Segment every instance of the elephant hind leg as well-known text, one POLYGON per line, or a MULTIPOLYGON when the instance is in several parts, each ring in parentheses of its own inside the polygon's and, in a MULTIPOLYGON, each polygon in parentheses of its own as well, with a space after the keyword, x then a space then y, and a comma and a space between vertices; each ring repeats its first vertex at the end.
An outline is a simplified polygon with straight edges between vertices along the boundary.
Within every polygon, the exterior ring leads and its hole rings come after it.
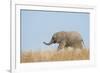
POLYGON ((82 49, 83 47, 82 43, 80 42, 78 42, 72 45, 74 46, 72 47, 82 49))

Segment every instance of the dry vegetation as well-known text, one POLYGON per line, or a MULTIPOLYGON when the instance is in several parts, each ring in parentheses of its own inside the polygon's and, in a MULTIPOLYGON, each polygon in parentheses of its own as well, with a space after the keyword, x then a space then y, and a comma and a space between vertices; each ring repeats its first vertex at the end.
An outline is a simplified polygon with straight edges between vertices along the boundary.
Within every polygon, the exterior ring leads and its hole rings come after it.
POLYGON ((88 60, 89 58, 89 50, 87 49, 75 49, 73 50, 72 48, 68 48, 63 50, 57 51, 49 51, 35 52, 29 51, 31 52, 25 52, 21 53, 21 63, 35 62, 48 61, 62 61, 67 60, 65 61, 70 60, 88 60))

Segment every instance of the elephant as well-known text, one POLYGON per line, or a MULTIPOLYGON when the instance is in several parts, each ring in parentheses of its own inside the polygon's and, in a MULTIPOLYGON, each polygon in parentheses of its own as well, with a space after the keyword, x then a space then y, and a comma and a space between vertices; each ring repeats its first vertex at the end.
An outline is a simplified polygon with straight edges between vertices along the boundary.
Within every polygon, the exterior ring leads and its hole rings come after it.
POLYGON ((49 43, 43 42, 45 45, 49 45, 57 43, 59 44, 58 49, 58 50, 63 49, 66 47, 80 48, 81 49, 85 46, 84 43, 84 42, 79 32, 74 31, 64 32, 66 31, 62 31, 54 33, 52 37, 50 42, 49 43))

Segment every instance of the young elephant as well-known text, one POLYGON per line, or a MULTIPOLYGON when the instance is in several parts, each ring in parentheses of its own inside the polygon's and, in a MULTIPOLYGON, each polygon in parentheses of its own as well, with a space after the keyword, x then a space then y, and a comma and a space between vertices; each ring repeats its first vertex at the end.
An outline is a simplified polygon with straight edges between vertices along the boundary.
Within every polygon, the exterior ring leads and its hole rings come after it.
POLYGON ((75 32, 67 32, 61 31, 63 32, 58 32, 54 34, 53 35, 51 41, 49 43, 43 42, 44 44, 49 45, 50 45, 54 43, 58 43, 59 44, 58 48, 59 49, 57 50, 62 49, 66 47, 70 47, 83 49, 81 48, 83 48, 83 44, 84 44, 83 40, 80 34, 81 33, 75 32))

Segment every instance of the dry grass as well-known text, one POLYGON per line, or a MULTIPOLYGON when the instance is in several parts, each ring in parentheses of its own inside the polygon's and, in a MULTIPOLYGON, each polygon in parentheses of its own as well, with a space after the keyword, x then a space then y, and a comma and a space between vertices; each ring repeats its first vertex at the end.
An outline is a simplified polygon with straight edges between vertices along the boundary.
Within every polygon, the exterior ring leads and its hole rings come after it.
POLYGON ((75 49, 73 50, 72 48, 68 48, 63 50, 57 51, 49 51, 35 52, 29 51, 31 52, 23 52, 21 55, 21 63, 35 62, 48 61, 62 61, 67 60, 65 61, 70 60, 88 60, 89 58, 89 50, 87 49, 75 49))

